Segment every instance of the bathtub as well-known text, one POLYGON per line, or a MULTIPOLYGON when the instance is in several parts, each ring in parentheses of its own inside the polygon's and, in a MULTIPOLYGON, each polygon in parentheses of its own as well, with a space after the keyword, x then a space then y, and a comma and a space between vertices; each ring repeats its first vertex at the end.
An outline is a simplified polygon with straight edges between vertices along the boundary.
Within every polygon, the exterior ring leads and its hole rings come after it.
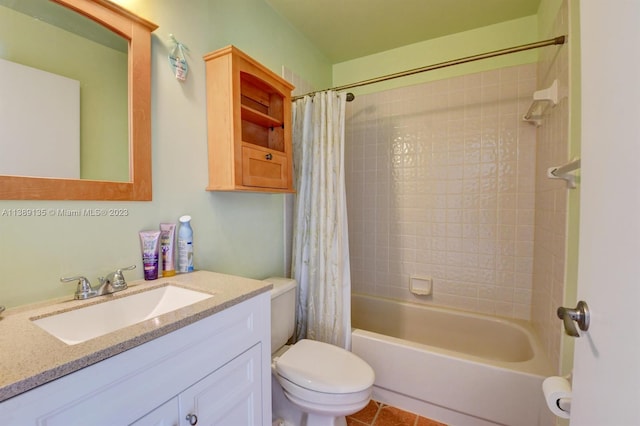
POLYGON ((454 426, 481 426, 496 425, 531 426, 554 425, 554 419, 545 404, 541 386, 545 377, 552 375, 552 370, 546 357, 527 323, 359 294, 352 294, 352 351, 370 364, 376 373, 373 399, 393 405, 454 426))

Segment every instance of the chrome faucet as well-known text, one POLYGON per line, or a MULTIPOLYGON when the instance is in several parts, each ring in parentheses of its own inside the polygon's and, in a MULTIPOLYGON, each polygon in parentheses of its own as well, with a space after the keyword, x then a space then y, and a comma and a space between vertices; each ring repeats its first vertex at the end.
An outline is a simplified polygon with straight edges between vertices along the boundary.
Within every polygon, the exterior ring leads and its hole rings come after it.
POLYGON ((87 278, 83 276, 79 276, 60 278, 60 282, 65 282, 78 281, 77 288, 73 299, 83 300, 103 295, 109 294, 126 289, 128 287, 123 274, 122 271, 135 269, 136 265, 132 265, 125 268, 118 269, 104 277, 99 277, 100 286, 96 289, 93 288, 87 278))
POLYGON ((123 290, 128 287, 123 274, 123 270, 130 270, 135 269, 136 265, 132 265, 125 268, 118 269, 115 271, 109 274, 104 278, 99 276, 100 287, 98 289, 98 295, 107 294, 123 290))

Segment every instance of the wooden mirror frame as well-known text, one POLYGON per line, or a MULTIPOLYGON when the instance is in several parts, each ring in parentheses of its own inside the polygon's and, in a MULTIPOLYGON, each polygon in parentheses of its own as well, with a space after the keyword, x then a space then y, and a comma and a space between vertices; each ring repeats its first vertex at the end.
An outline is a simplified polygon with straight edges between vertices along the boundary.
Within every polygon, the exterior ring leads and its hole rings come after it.
POLYGON ((128 60, 128 108, 129 130, 129 182, 120 182, 74 179, 31 177, 0 175, 0 199, 9 200, 86 200, 147 201, 152 200, 151 145, 151 32, 157 29, 156 25, 107 0, 51 0, 95 21, 129 41, 128 60))

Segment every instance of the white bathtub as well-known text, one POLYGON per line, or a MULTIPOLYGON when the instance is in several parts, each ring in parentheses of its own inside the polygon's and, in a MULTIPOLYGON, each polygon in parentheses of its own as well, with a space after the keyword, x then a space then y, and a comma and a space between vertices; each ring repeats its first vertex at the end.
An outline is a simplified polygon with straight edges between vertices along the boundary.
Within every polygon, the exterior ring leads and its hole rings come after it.
POLYGON ((373 398, 454 426, 478 425, 549 426, 555 423, 545 404, 541 388, 542 380, 553 373, 547 359, 527 324, 475 314, 364 295, 352 294, 352 351, 370 364, 376 373, 373 398))

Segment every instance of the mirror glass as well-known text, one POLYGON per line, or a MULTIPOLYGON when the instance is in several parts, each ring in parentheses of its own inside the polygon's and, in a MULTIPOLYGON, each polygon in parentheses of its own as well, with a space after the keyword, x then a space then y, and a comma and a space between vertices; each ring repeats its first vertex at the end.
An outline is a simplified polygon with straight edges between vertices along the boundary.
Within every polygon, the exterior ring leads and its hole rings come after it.
POLYGON ((4 136, 0 139, 0 174, 7 175, 84 179, 129 182, 128 61, 128 40, 83 15, 48 0, 0 0, 0 77, 0 127, 4 136))
POLYGON ((0 144, 0 158, 17 158, 21 155, 26 158, 24 169, 13 169, 18 160, 0 163, 0 200, 133 200, 144 201, 152 199, 151 148, 151 34, 158 26, 107 0, 0 0, 0 63, 5 90, 16 90, 21 86, 23 91, 0 96, 0 115, 14 113, 12 102, 25 104, 28 113, 15 113, 10 120, 0 124, 4 146, 0 144), (50 164, 67 163, 60 171, 43 170, 50 164), (35 129, 35 142, 23 136, 35 129), (49 125, 39 119, 50 114, 49 125))

